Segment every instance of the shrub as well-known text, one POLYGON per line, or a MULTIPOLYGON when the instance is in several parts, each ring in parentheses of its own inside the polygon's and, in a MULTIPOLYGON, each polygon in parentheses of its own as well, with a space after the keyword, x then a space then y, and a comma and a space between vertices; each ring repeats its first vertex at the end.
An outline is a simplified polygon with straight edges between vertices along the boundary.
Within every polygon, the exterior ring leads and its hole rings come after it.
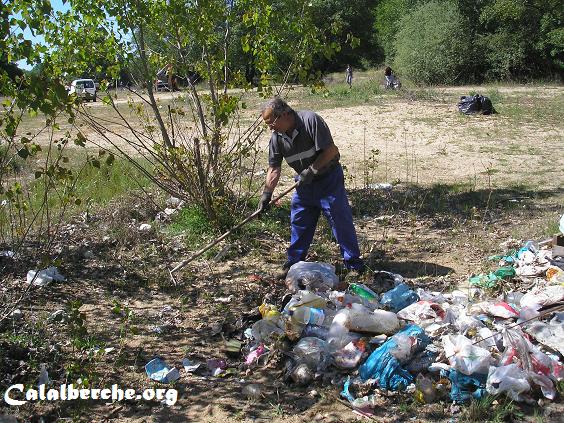
POLYGON ((470 43, 465 34, 461 16, 455 4, 447 1, 433 1, 418 7, 412 12, 404 16, 400 21, 395 43, 396 56, 395 61, 395 66, 398 73, 418 83, 434 84, 438 83, 451 84, 463 77, 463 73, 466 63, 465 54, 469 49, 470 43))

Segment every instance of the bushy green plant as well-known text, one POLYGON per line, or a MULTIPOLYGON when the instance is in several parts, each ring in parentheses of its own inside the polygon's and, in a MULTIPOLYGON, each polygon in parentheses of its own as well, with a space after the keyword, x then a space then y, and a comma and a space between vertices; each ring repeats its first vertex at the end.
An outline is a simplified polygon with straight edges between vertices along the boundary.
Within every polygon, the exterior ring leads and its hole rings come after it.
POLYGON ((433 1, 418 7, 400 20, 399 27, 395 43, 395 65, 397 72, 417 83, 436 84, 451 84, 462 78, 466 63, 464 54, 470 48, 470 43, 464 32, 463 21, 455 3, 447 1, 433 1))

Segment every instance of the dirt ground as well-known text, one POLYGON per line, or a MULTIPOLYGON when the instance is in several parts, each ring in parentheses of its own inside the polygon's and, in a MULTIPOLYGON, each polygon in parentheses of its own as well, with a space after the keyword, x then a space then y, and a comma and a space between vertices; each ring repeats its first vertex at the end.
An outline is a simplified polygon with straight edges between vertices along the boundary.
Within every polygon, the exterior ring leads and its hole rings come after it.
MULTIPOLYGON (((221 244, 232 247, 224 260, 198 260, 179 273, 177 287, 170 280, 167 269, 190 254, 191 249, 152 221, 159 210, 134 194, 84 218, 77 218, 62 229, 55 248, 63 259, 60 268, 68 280, 35 290, 20 306, 24 317, 10 329, 16 337, 19 327, 33 328, 40 340, 23 351, 10 351, 0 369, 2 389, 13 382, 38 378, 38 359, 46 360, 50 378, 62 384, 69 369, 61 351, 71 350, 64 323, 47 321, 49 314, 78 299, 88 335, 115 349, 92 360, 84 356, 77 362, 82 372, 98 386, 148 387, 161 385, 147 381, 143 366, 156 355, 181 369, 182 358, 203 362, 210 358, 224 358, 233 374, 218 379, 201 373, 189 374, 183 371, 174 386, 179 392, 177 404, 169 407, 154 401, 44 403, 11 408, 0 404, 0 413, 14 414, 27 421, 206 422, 249 421, 299 422, 303 421, 340 422, 363 420, 338 399, 343 374, 329 373, 308 387, 298 387, 284 380, 284 356, 275 354, 264 367, 248 370, 241 365, 245 357, 228 355, 224 350, 224 340, 242 337, 242 332, 257 316, 256 307, 266 298, 279 303, 286 289, 272 277, 283 261, 287 239, 269 234, 254 241, 255 248, 240 242, 221 244), (241 391, 249 382, 262 385, 262 397, 250 401, 241 391), (150 233, 138 233, 140 223, 153 223, 150 233)), ((487 256, 505 252, 505 246, 517 245, 524 239, 544 237, 564 211, 564 153, 564 127, 561 122, 544 127, 534 120, 504 115, 461 117, 451 99, 480 87, 446 88, 432 101, 384 97, 364 106, 321 109, 320 114, 327 122, 341 153, 363 255, 372 270, 388 270, 402 274, 411 285, 444 291, 467 286, 467 276, 493 268, 487 256), (376 182, 394 183, 391 192, 369 187, 376 182), (368 158, 372 149, 379 149, 377 164, 368 158)), ((448 400, 426 405, 417 404, 411 394, 380 394, 375 421, 446 422, 465 421, 464 412, 453 410, 448 400)), ((523 409, 510 421, 560 421, 564 407, 560 396, 555 403, 523 409)), ((328 229, 321 224, 309 259, 339 263, 338 245, 323 240, 319 233, 328 229)), ((564 87, 499 87, 501 95, 522 95, 525 108, 528 94, 563 98, 564 87)), ((3 260, 9 276, 2 291, 17 290, 33 263, 3 260)), ((304 101, 289 97, 299 107, 304 101)), ((265 149, 269 137, 260 138, 265 149)), ((173 94, 158 94, 165 100, 173 94)))

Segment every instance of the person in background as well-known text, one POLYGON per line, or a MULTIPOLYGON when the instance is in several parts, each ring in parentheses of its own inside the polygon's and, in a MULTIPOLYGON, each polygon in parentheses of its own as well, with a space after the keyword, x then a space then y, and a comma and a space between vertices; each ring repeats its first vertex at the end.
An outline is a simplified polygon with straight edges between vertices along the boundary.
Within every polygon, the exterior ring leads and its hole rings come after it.
POLYGON ((397 89, 401 87, 399 80, 394 74, 391 68, 389 66, 385 68, 385 88, 390 89, 397 89))
POLYGON ((257 208, 263 213, 268 210, 270 201, 281 174, 281 167, 283 158, 296 173, 294 178, 298 183, 291 202, 291 238, 286 261, 277 277, 283 280, 290 266, 305 259, 314 235, 319 216, 322 211, 332 228, 332 232, 339 245, 344 264, 351 276, 363 273, 365 266, 361 258, 357 237, 345 188, 343 170, 339 162, 340 155, 327 125, 321 117, 312 111, 294 111, 281 97, 274 97, 265 104, 261 111, 262 119, 272 132, 269 147, 268 169, 264 189, 257 208))
POLYGON ((346 72, 346 82, 349 86, 349 88, 353 88, 352 87, 353 71, 351 66, 349 65, 347 65, 346 72))

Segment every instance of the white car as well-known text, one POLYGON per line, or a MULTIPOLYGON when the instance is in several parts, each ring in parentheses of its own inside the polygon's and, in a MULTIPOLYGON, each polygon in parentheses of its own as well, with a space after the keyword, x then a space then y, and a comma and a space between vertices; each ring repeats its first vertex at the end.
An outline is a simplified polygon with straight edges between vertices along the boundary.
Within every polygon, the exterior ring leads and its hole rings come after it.
POLYGON ((97 91, 95 83, 92 79, 78 79, 73 81, 72 81, 69 92, 69 94, 75 94, 79 97, 83 98, 87 101, 91 100, 95 102, 96 100, 96 91, 97 91))

